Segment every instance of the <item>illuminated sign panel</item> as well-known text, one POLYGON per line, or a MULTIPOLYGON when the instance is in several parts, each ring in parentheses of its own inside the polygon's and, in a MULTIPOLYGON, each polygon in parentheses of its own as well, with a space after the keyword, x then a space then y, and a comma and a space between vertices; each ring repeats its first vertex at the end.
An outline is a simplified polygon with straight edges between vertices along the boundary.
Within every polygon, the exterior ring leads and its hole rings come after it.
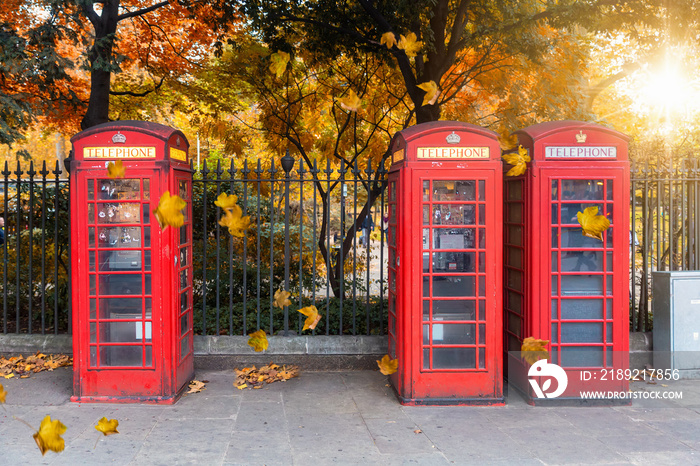
POLYGON ((85 147, 83 150, 83 155, 84 159, 117 159, 140 158, 156 158, 156 147, 113 147, 85 147))
POLYGON ((417 159, 431 159, 454 158, 472 159, 476 158, 481 159, 488 159, 490 154, 489 147, 419 147, 417 150, 417 159))

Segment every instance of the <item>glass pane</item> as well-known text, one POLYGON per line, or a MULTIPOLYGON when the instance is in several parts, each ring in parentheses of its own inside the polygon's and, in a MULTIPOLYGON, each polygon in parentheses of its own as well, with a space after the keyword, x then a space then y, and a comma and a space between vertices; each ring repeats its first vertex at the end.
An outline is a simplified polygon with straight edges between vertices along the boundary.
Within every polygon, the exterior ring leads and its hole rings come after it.
POLYGON ((148 204, 144 204, 143 207, 143 224, 150 224, 150 205, 148 204))
POLYGON ((144 253, 144 270, 148 272, 149 271, 151 271, 151 251, 149 250, 145 250, 144 253))
POLYGON ((478 296, 483 297, 485 296, 485 285, 486 277, 482 275, 479 275, 478 280, 478 290, 479 288, 478 296))
POLYGON ((551 183, 551 189, 552 197, 550 197, 554 200, 558 199, 558 180, 552 180, 551 183))
POLYGON ((553 204, 551 210, 551 224, 555 225, 559 223, 559 219, 558 210, 559 208, 557 204, 553 204))
POLYGON ((141 231, 139 227, 102 227, 98 229, 98 243, 101 248, 137 248, 141 246, 141 231))
POLYGON ((553 272, 557 272, 558 270, 558 253, 556 252, 552 252, 551 255, 551 271, 553 272))
POLYGON ((180 251, 180 266, 184 267, 188 265, 188 259, 187 248, 181 248, 180 251))
MULTIPOLYGON (((433 330, 432 339, 434 344, 474 344, 476 336, 475 334, 476 330, 475 324, 443 324, 433 323, 432 326, 433 330)), ((428 326, 425 324, 424 328, 428 326)))
POLYGON ((609 343, 613 342, 613 323, 607 323, 606 326, 606 342, 609 343))
POLYGON ((140 204, 136 203, 102 203, 97 206, 98 212, 98 223, 102 224, 117 223, 139 223, 139 216, 138 218, 140 204))
POLYGON ((569 251, 562 252, 562 259, 561 264, 563 272, 582 271, 603 271, 603 252, 591 252, 569 251))
MULTIPOLYGON (((425 276, 423 278, 423 297, 430 297, 430 286, 429 277, 425 276)), ((392 281, 390 281, 390 289, 392 292, 391 287, 392 281)))
POLYGON ((551 283, 551 295, 554 296, 558 296, 558 281, 557 276, 552 276, 551 283))
POLYGON ((552 299, 551 302, 551 319, 554 320, 558 320, 558 300, 556 299, 552 299))
POLYGON ((141 251, 127 250, 129 251, 116 250, 114 251, 100 251, 98 266, 100 271, 112 271, 135 270, 141 270, 141 251))
POLYGON ((428 349, 424 349, 423 352, 423 368, 425 369, 429 369, 430 367, 430 350, 428 349))
POLYGON ((183 291, 185 292, 180 293, 180 312, 183 313, 187 310, 188 306, 188 300, 187 291, 183 291))
POLYGON ((478 183, 478 200, 483 201, 485 200, 485 180, 479 180, 478 183))
POLYGON ((521 320, 520 316, 512 313, 508 313, 508 330, 516 335, 520 335, 521 329, 521 320))
POLYGON ((508 287, 518 290, 522 290, 522 272, 518 270, 510 269, 506 269, 506 283, 508 287))
POLYGON ((562 199, 591 200, 603 200, 605 192, 604 191, 603 180, 586 180, 584 179, 572 180, 562 179, 562 199))
POLYGON ((562 322, 561 327, 561 343, 594 343, 603 342, 603 324, 595 322, 580 322, 570 323, 562 322))
POLYGON ((515 202, 507 204, 506 209, 507 214, 508 218, 507 217, 507 222, 512 223, 522 223, 522 204, 518 202, 515 202))
POLYGON ((479 348, 479 367, 482 368, 486 368, 485 360, 485 356, 486 348, 479 348))
POLYGON ((475 296, 475 281, 473 276, 435 276, 433 279, 433 296, 438 297, 450 297, 475 296))
MULTIPOLYGON (((143 321, 137 321, 107 322, 100 322, 100 338, 101 342, 109 342, 132 343, 141 342, 143 335, 143 321)), ((146 337, 150 339, 151 333, 150 322, 148 322, 146 337)))
POLYGON ((87 214, 88 218, 88 223, 91 224, 95 223, 95 216, 94 211, 95 213, 95 208, 94 204, 90 203, 88 205, 88 210, 87 214))
POLYGON ((179 197, 185 200, 189 199, 187 182, 184 180, 180 180, 179 183, 179 197))
POLYGON ((461 180, 459 181, 433 181, 433 201, 466 201, 475 200, 475 181, 470 181, 461 180))
MULTIPOLYGON (((449 321, 456 320, 475 320, 475 309, 476 305, 474 300, 433 300, 433 320, 445 320, 449 321)), ((426 304, 429 301, 425 301, 426 304)))
POLYGON ((95 251, 89 251, 89 271, 95 271, 95 255, 96 255, 95 251))
POLYGON ((600 347, 561 347, 561 362, 558 364, 564 367, 602 367, 604 359, 604 351, 602 346, 600 347))
POLYGON ((573 295, 599 295, 603 294, 603 280, 602 276, 588 275, 562 275, 561 280, 562 296, 573 295))
POLYGON ((90 274, 89 279, 89 295, 92 296, 96 295, 96 277, 94 274, 90 274))
POLYGON ((150 180, 148 179, 143 179, 143 199, 145 200, 149 200, 150 196, 150 180))
POLYGON ((151 295, 151 275, 149 274, 145 274, 144 279, 144 294, 147 295, 151 295))
POLYGON ((93 227, 89 227, 88 230, 89 242, 89 246, 90 248, 94 248, 95 246, 95 228, 93 227))
POLYGON ((188 271, 189 270, 185 269, 180 272, 180 288, 183 289, 187 287, 188 285, 188 271))
POLYGON ((146 345, 145 348, 145 353, 144 366, 148 367, 152 367, 153 366, 152 359, 152 348, 150 345, 146 345))
POLYGON ((559 342, 558 335, 558 325, 557 323, 553 323, 551 327, 551 342, 553 343, 557 343, 559 342))
POLYGON ((519 314, 521 313, 522 296, 519 294, 509 290, 506 294, 507 308, 519 314))
POLYGON ((94 180, 90 179, 88 180, 87 181, 87 199, 89 200, 93 200, 95 199, 94 192, 94 180))
POLYGON ((91 346, 90 349, 90 366, 96 366, 97 364, 97 349, 95 346, 91 346))
MULTIPOLYGON (((507 265, 517 268, 522 268, 522 251, 517 248, 510 247, 506 249, 507 261, 507 265)), ((553 253, 553 257, 555 257, 557 253, 553 253)))
POLYGON ((433 369, 458 369, 462 368, 466 369, 471 368, 476 368, 476 352, 475 348, 433 348, 433 369))
POLYGON ((479 344, 483 345, 485 344, 486 336, 486 329, 485 324, 479 324, 479 344))
POLYGON ((424 202, 428 202, 430 200, 429 196, 430 190, 430 182, 428 181, 423 181, 423 200, 424 202))
POLYGON ((607 254, 606 252, 606 267, 607 271, 613 271, 613 256, 612 252, 608 252, 607 254))
POLYGON ((484 228, 479 228, 478 231, 478 247, 481 249, 485 249, 486 241, 486 232, 484 228))
POLYGON ((143 364, 142 346, 104 346, 100 347, 100 366, 118 366, 141 367, 143 364))
MULTIPOLYGON (((433 258, 433 272, 438 273, 454 272, 459 273, 465 273, 474 272, 475 253, 471 252, 437 252, 432 254, 433 258)), ((427 271, 424 263, 424 272, 428 272, 427 271)))
POLYGON ((430 343, 430 326, 426 324, 427 325, 423 325, 423 345, 429 345, 430 343))
POLYGON ((180 237, 180 245, 184 244, 188 242, 188 226, 189 225, 185 224, 179 229, 180 237))
POLYGON ((609 296, 613 295, 613 276, 611 275, 606 275, 606 295, 610 295, 609 296))
POLYGON ((478 264, 479 262, 478 271, 484 274, 485 270, 485 263, 486 265, 485 256, 485 252, 479 252, 478 255, 478 264))
POLYGON ((485 300, 481 299, 483 300, 479 300, 479 320, 483 321, 484 319, 485 321, 485 300))
POLYGON ((559 246, 559 231, 558 227, 553 227, 555 228, 551 228, 551 240, 552 238, 551 247, 554 248, 558 248, 559 246))
POLYGON ((603 299, 561 299, 561 319, 568 319, 577 320, 584 319, 603 319, 603 299))
POLYGON ((96 314, 97 302, 95 298, 90 298, 90 319, 96 319, 96 314))
POLYGON ((425 205, 427 206, 423 206, 423 225, 428 225, 430 222, 430 210, 429 206, 425 205))
POLYGON ((507 200, 522 200, 522 180, 516 180, 507 182, 506 181, 507 191, 507 200))
POLYGON ((602 248, 603 244, 599 239, 587 237, 582 234, 582 228, 561 227, 561 248, 602 248))
POLYGON ((522 226, 508 226, 507 231, 507 238, 508 244, 520 246, 523 244, 522 237, 522 226))
POLYGON ((91 322, 89 326, 90 328, 90 337, 89 339, 90 343, 96 343, 97 341, 97 326, 96 322, 91 322))
POLYGON ((606 299, 606 318, 608 319, 612 319, 613 317, 613 300, 611 299, 606 299))
POLYGON ((151 231, 150 227, 143 227, 144 237, 144 247, 150 247, 150 235, 151 231))
POLYGON ((475 223, 475 206, 470 204, 463 205, 457 204, 433 204, 433 223, 436 225, 470 225, 475 223))
POLYGON ((180 345, 180 359, 184 359, 189 353, 190 339, 190 335, 186 335, 181 341, 180 345))
POLYGON ((471 249, 475 248, 475 230, 472 228, 454 228, 450 229, 436 228, 433 231, 433 248, 438 249, 471 249))
POLYGON ((100 295, 142 295, 142 274, 101 274, 99 279, 100 295))
POLYGON ((430 300, 423 300, 423 321, 426 321, 430 319, 430 300))
POLYGON ((140 319, 142 315, 142 298, 118 298, 103 298, 99 299, 99 311, 100 319, 140 319))
POLYGON ((485 225, 485 204, 479 204, 478 208, 479 216, 478 224, 481 225, 485 225))
POLYGON ((151 305, 152 301, 151 298, 145 298, 144 301, 144 308, 145 318, 147 318, 147 319, 151 318, 151 309, 152 309, 151 305))

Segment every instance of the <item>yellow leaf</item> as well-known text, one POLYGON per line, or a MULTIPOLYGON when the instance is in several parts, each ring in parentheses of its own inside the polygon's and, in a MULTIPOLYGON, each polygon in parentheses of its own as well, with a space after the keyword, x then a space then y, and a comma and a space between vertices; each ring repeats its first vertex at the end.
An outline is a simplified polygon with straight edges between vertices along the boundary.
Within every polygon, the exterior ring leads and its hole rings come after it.
POLYGON ((7 392, 8 391, 5 391, 3 386, 4 385, 0 384, 0 403, 5 403, 7 392))
POLYGON ((14 373, 10 373, 10 374, 3 375, 4 378, 8 379, 13 378, 15 374, 14 373))
POLYGON ((187 205, 185 201, 178 196, 170 196, 170 191, 165 191, 160 198, 158 206, 154 213, 161 227, 171 226, 177 228, 181 227, 184 223, 184 216, 181 211, 187 205))
POLYGON ((361 105, 361 101, 359 97, 355 93, 351 88, 345 98, 338 99, 339 104, 344 110, 354 112, 358 111, 361 105))
POLYGON ((201 381, 194 380, 190 382, 188 386, 189 390, 186 394, 194 393, 198 393, 205 389, 205 383, 201 381))
POLYGON ((387 33, 382 34, 380 42, 381 45, 386 45, 387 48, 390 49, 397 43, 396 40, 394 33, 390 32, 385 32, 387 33))
POLYGON ((381 373, 385 375, 389 375, 395 373, 398 367, 398 358, 392 360, 388 354, 383 357, 381 361, 377 360, 377 363, 381 373))
POLYGON ((215 202, 215 205, 223 209, 228 209, 232 208, 237 205, 237 201, 238 199, 237 195, 233 194, 229 195, 225 193, 221 193, 215 202))
POLYGON ((546 359, 550 356, 545 346, 550 342, 546 340, 535 339, 534 337, 528 337, 523 340, 521 348, 521 355, 523 359, 531 365, 541 359, 546 359))
POLYGON ((225 209, 225 214, 218 223, 222 226, 228 227, 229 232, 232 236, 243 237, 245 230, 249 228, 250 224, 250 217, 248 216, 242 217, 242 210, 239 206, 235 205, 233 207, 225 209))
POLYGON ((426 92, 426 94, 423 99, 422 106, 434 104, 439 96, 439 92, 438 87, 435 81, 431 80, 431 81, 423 83, 417 86, 417 87, 426 92))
POLYGON ((280 289, 275 292, 274 297, 274 301, 273 306, 280 308, 291 305, 291 301, 288 299, 291 295, 291 293, 280 288, 280 289))
POLYGON ((502 157, 505 162, 513 166, 506 174, 506 176, 517 176, 521 175, 526 172, 527 167, 527 163, 531 160, 527 150, 523 147, 519 145, 518 152, 515 153, 505 154, 502 157))
POLYGON ((125 175, 125 168, 121 160, 117 160, 116 162, 109 162, 107 166, 108 178, 123 178, 125 175))
POLYGON ((265 351, 268 347, 268 342, 265 331, 261 329, 248 335, 250 337, 248 343, 256 352, 265 351))
POLYGON ((240 390, 247 388, 247 384, 243 383, 245 384, 237 385, 236 388, 240 390))
POLYGON ((286 70, 288 63, 290 59, 290 55, 283 51, 279 51, 271 55, 271 63, 268 69, 279 78, 283 75, 286 70))
POLYGON ((405 52, 408 57, 415 57, 422 47, 422 41, 416 41, 417 37, 415 33, 411 32, 407 36, 401 35, 397 47, 405 52))
POLYGON ((64 439, 60 436, 66 432, 66 426, 62 424, 59 420, 52 421, 48 414, 42 421, 39 429, 33 436, 43 456, 48 451, 60 452, 64 450, 65 446, 64 439))
POLYGON ((597 215, 599 207, 593 206, 592 207, 588 207, 582 212, 577 212, 577 219, 583 230, 583 235, 603 241, 603 237, 602 232, 608 229, 610 225, 610 221, 602 215, 597 215))
POLYGON ((95 428, 106 436, 114 434, 118 434, 117 428, 119 424, 118 420, 115 419, 109 420, 105 417, 102 417, 98 422, 95 428))
POLYGON ((318 312, 317 308, 314 306, 309 306, 307 307, 303 307, 297 311, 308 317, 307 318, 304 323, 302 331, 309 329, 315 329, 322 316, 318 312))

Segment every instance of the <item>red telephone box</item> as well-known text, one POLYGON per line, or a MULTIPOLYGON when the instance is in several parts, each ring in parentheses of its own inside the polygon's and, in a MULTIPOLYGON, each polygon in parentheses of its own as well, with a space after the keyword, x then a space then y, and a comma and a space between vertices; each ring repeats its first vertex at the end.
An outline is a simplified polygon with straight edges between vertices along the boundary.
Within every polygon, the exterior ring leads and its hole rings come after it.
POLYGON ((70 163, 71 185, 71 203, 74 394, 71 401, 173 403, 193 376, 192 307, 192 230, 191 197, 192 174, 188 159, 188 142, 182 132, 159 124, 135 121, 119 121, 99 125, 79 133, 71 139, 73 149, 70 163), (157 207, 161 195, 165 190, 186 200, 185 223, 180 229, 170 227, 161 229, 153 212, 157 207), (106 165, 121 159, 125 168, 124 178, 109 178, 106 165))
MULTIPOLYGON (((597 124, 574 121, 558 121, 534 125, 516 132, 520 145, 527 149, 532 160, 523 176, 504 178, 504 219, 505 243, 504 272, 505 344, 507 352, 519 352, 524 338, 531 337, 550 341, 550 363, 561 365, 568 377, 568 388, 557 398, 579 398, 579 391, 627 391, 628 382, 623 370, 628 368, 629 324, 629 172, 627 136, 597 124), (603 241, 584 236, 576 214, 591 206, 598 206, 598 213, 610 220, 610 226, 603 234, 603 241)), ((509 379, 520 371, 520 381, 527 377, 528 366, 518 358, 509 357, 507 361, 509 379)), ((532 390, 526 383, 524 391, 534 398, 532 390)))
POLYGON ((397 133, 391 144, 392 160, 388 183, 389 228, 388 233, 389 255, 389 314, 389 353, 392 358, 398 358, 398 371, 390 378, 402 404, 502 404, 502 294, 501 290, 502 228, 502 167, 497 133, 472 125, 459 122, 431 122, 417 125, 397 133))

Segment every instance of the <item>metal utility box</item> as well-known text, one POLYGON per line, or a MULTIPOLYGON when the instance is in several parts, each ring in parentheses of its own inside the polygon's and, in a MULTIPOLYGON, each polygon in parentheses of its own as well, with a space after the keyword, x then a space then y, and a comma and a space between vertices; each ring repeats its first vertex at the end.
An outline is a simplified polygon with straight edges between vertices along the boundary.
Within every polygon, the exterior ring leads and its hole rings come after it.
MULTIPOLYGON (((629 227, 630 222, 628 136, 598 124, 578 121, 554 121, 534 125, 515 132, 519 142, 529 153, 531 160, 524 174, 504 178, 504 309, 505 343, 507 353, 520 352, 523 340, 528 337, 549 341, 550 363, 560 365, 568 375, 569 387, 560 398, 578 398, 581 379, 592 370, 602 373, 598 379, 589 381, 583 389, 625 392, 628 380, 605 380, 602 370, 628 368, 629 332, 629 227), (584 236, 576 214, 594 206, 610 221, 610 226, 601 239, 584 236)), ((528 372, 527 365, 509 357, 507 361, 509 378, 519 370, 528 372)))
POLYGON ((678 370, 681 378, 693 378, 700 377, 700 271, 670 271, 668 272, 652 272, 653 297, 652 301, 653 319, 653 359, 654 369, 664 369, 678 370))
POLYGON ((391 144, 392 160, 388 182, 389 228, 388 232, 389 254, 389 350, 391 358, 398 358, 398 371, 390 378, 402 404, 503 404, 501 267, 502 249, 502 167, 497 133, 473 125, 457 122, 432 122, 414 126, 397 133, 391 144))
POLYGON ((187 139, 180 131, 159 124, 134 121, 117 121, 96 126, 75 135, 71 140, 73 148, 69 164, 71 177, 72 294, 73 310, 74 402, 136 402, 173 403, 193 376, 192 281, 192 230, 191 197, 192 172, 189 165, 187 139), (184 225, 180 228, 167 227, 162 230, 153 212, 165 190, 187 201, 184 225), (109 178, 107 163, 122 160, 125 170, 124 177, 109 178))

